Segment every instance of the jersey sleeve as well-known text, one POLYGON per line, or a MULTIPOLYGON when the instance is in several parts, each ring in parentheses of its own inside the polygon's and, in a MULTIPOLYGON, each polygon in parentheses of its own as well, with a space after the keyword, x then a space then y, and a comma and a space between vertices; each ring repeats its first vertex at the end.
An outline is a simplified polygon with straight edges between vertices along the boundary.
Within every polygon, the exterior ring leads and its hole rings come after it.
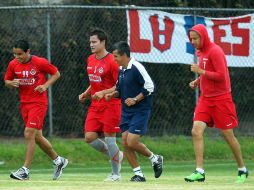
POLYGON ((121 70, 119 68, 118 75, 118 80, 116 82, 116 87, 115 92, 116 90, 119 94, 119 97, 121 97, 121 93, 120 82, 119 78, 121 70))
POLYGON ((223 81, 225 76, 226 70, 227 70, 225 57, 223 52, 219 50, 218 50, 211 52, 211 58, 213 66, 213 69, 214 67, 215 71, 205 71, 205 73, 204 77, 206 77, 211 80, 216 81, 223 81))
POLYGON ((143 65, 139 64, 136 65, 137 69, 136 75, 137 77, 137 82, 138 82, 144 87, 141 89, 141 93, 142 92, 144 96, 148 96, 152 94, 154 91, 154 84, 150 76, 146 70, 143 65))
POLYGON ((111 65, 111 73, 115 82, 118 80, 119 69, 119 65, 117 64, 115 60, 112 60, 111 65))
POLYGON ((57 73, 58 69, 57 67, 50 63, 49 63, 47 59, 43 58, 41 58, 40 62, 37 62, 40 64, 38 64, 40 71, 41 71, 48 74, 53 75, 57 73))
POLYGON ((7 68, 7 70, 4 77, 4 80, 13 80, 15 76, 14 70, 12 62, 10 62, 7 68))

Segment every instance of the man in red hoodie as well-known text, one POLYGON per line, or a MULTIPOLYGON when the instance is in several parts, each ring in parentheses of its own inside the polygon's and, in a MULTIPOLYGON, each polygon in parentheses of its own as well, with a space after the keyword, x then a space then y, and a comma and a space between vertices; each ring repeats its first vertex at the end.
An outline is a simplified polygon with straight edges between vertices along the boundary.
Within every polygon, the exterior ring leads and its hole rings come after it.
POLYGON ((192 131, 194 149, 196 160, 196 170, 191 175, 184 178, 186 182, 205 181, 205 174, 203 162, 203 157, 204 147, 203 136, 206 126, 210 127, 214 126, 220 130, 233 153, 238 166, 238 170, 237 183, 244 182, 248 176, 248 172, 244 164, 239 143, 234 134, 233 129, 238 126, 238 119, 236 113, 235 105, 232 99, 229 73, 224 52, 218 45, 210 41, 206 27, 202 24, 198 24, 191 28, 188 34, 189 35, 189 39, 193 46, 197 51, 197 53, 199 64, 191 64, 191 71, 201 76, 188 84, 193 89, 199 86, 201 92, 198 103, 195 109, 193 121, 194 121, 192 131))

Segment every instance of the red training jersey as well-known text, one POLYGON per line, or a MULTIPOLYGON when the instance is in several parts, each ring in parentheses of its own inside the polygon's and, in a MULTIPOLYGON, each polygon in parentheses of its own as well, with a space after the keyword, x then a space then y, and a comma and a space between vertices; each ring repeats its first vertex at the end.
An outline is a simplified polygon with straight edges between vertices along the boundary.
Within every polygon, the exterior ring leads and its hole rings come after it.
POLYGON ((47 94, 47 90, 42 93, 33 91, 37 86, 42 85, 46 82, 46 74, 55 75, 58 70, 55 66, 51 64, 44 58, 32 55, 31 58, 29 62, 25 63, 20 63, 16 60, 18 59, 13 59, 9 64, 5 75, 4 80, 10 80, 19 79, 20 83, 19 85, 20 95, 20 102, 23 103, 32 103, 37 102, 42 103, 46 105, 48 104, 47 94))
POLYGON ((200 49, 198 49, 197 54, 197 55, 199 59, 199 65, 201 69, 205 70, 205 75, 200 75, 200 86, 201 96, 208 97, 215 97, 220 96, 224 97, 224 95, 229 94, 231 94, 231 87, 229 73, 226 58, 224 53, 220 46, 210 41, 207 30, 203 24, 199 24, 194 26, 191 30, 195 31, 200 35, 201 41, 200 49))
MULTIPOLYGON (((87 71, 90 83, 91 89, 91 95, 95 94, 96 92, 111 88, 115 85, 118 78, 119 66, 114 59, 113 55, 109 52, 105 57, 101 59, 97 59, 95 55, 95 54, 90 55, 87 60, 87 71)), ((90 105, 99 105, 109 103, 114 104, 120 104, 120 99, 116 98, 113 98, 108 102, 104 98, 100 100, 92 100, 92 104, 90 105)))

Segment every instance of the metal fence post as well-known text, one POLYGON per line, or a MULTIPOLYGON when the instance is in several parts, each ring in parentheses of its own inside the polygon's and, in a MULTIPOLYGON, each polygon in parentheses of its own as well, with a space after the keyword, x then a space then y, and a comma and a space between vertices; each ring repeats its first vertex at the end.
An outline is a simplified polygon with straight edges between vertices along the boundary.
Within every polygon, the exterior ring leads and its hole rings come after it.
MULTIPOLYGON (((196 106, 198 101, 199 95, 199 88, 196 88, 195 91, 195 98, 196 106)), ((198 24, 197 23, 197 20, 196 11, 194 11, 193 15, 194 21, 194 25, 198 24)), ((194 63, 197 63, 196 49, 195 48, 194 59, 194 63)), ((199 77, 197 73, 195 73, 195 79, 197 79, 199 77)))
MULTIPOLYGON (((52 97, 52 87, 50 86, 48 90, 48 106, 49 122, 49 134, 48 134, 50 138, 53 134, 53 114, 52 97)), ((48 8, 47 11, 47 26, 46 24, 47 28, 47 58, 50 63, 51 61, 51 35, 50 30, 51 32, 50 23, 50 18, 51 20, 50 13, 50 8, 48 8)))

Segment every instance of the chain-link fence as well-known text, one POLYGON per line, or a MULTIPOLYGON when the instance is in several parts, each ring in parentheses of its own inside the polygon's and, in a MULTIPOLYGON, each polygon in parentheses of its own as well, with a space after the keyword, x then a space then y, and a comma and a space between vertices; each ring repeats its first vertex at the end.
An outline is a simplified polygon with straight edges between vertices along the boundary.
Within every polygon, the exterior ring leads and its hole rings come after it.
MULTIPOLYGON (((0 29, 1 34, 0 43, 0 69, 3 78, 9 61, 13 58, 12 53, 12 45, 15 40, 22 38, 30 40, 32 54, 48 58, 54 64, 58 67, 61 73, 61 77, 52 88, 52 124, 49 115, 45 121, 44 133, 48 134, 52 134, 57 136, 76 137, 83 135, 83 125, 89 102, 81 105, 78 100, 78 96, 89 84, 86 72, 86 59, 90 54, 88 31, 92 27, 100 27, 109 33, 109 39, 108 50, 111 51, 112 44, 118 41, 127 39, 127 28, 126 11, 129 7, 63 6, 43 6, 37 7, 27 6, 25 7, 0 7, 0 18, 1 22, 0 29), (49 130, 51 126, 53 130, 49 130)), ((194 92, 189 89, 188 84, 191 80, 195 78, 194 74, 189 71, 189 65, 179 64, 161 64, 143 63, 155 82, 157 91, 154 96, 154 106, 149 126, 149 135, 190 135, 193 113, 196 101, 194 92)), ((254 135, 254 115, 253 108, 254 104, 253 75, 254 71, 253 68, 230 68, 231 79, 233 95, 237 108, 240 127, 236 130, 243 135, 254 135)), ((0 108, 0 136, 22 136, 24 125, 19 110, 18 95, 18 91, 5 88, 3 79, 1 81, 0 108)), ((252 13, 254 10, 226 9, 202 9, 180 8, 151 8, 147 7, 141 9, 154 9, 172 13, 194 15, 199 15, 211 17, 222 17, 237 16, 252 13)))

